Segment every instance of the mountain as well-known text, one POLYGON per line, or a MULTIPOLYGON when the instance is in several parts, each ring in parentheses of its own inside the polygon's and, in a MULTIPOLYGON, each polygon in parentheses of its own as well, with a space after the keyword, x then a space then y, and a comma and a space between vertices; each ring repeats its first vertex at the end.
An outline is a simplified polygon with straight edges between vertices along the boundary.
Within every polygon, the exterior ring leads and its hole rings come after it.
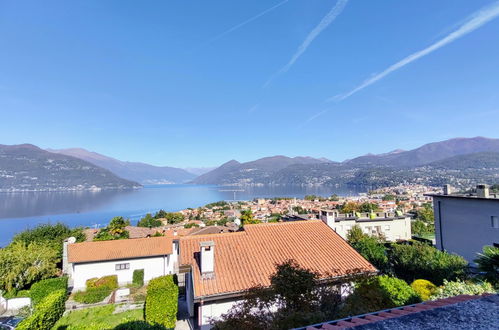
POLYGON ((108 170, 120 177, 129 180, 136 181, 142 184, 161 184, 184 183, 191 180, 197 176, 183 169, 171 167, 160 167, 138 162, 128 162, 122 161, 80 148, 72 148, 70 149, 63 149, 59 150, 47 149, 48 151, 75 157, 84 160, 108 170))
POLYGON ((268 184, 273 174, 283 169, 293 165, 309 165, 325 163, 327 162, 321 159, 317 159, 310 157, 296 157, 292 158, 279 155, 280 156, 267 157, 244 163, 240 163, 236 160, 232 160, 215 169, 196 178, 191 182, 197 184, 268 184))
POLYGON ((118 177, 109 171, 77 158, 65 155, 48 152, 30 144, 23 144, 21 145, 0 145, 0 191, 4 192, 9 191, 85 190, 104 189, 130 189, 141 187, 138 183, 123 179, 118 177))
POLYGON ((207 173, 217 168, 215 167, 202 167, 196 168, 192 167, 194 168, 184 168, 184 170, 197 176, 207 173))
POLYGON ((399 151, 377 155, 367 155, 359 157, 346 161, 349 165, 384 165, 396 167, 409 166, 407 167, 422 165, 455 156, 466 154, 481 152, 499 152, 499 139, 493 139, 482 137, 477 137, 473 138, 456 138, 444 141, 426 144, 416 149, 405 151, 399 151))

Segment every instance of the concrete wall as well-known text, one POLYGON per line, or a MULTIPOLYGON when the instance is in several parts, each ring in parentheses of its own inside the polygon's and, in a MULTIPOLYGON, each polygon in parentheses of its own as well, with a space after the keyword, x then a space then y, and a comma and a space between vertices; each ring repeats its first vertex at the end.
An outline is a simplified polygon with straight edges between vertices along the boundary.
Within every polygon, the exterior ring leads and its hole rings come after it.
POLYGON ((1 314, 6 311, 13 312, 15 312, 26 306, 31 306, 31 298, 27 297, 25 297, 6 299, 0 296, 0 314, 1 314))
POLYGON ((170 255, 163 257, 157 257, 141 258, 88 263, 72 264, 72 277, 74 290, 84 290, 86 287, 85 281, 91 278, 100 277, 110 275, 117 275, 119 284, 122 285, 131 283, 133 278, 133 271, 139 269, 144 269, 144 281, 148 282, 150 279, 164 275, 171 274, 174 272, 174 263, 170 255), (124 263, 129 263, 130 265, 129 269, 118 270, 114 269, 116 264, 122 264, 124 263))
POLYGON ((220 317, 222 315, 228 312, 234 305, 238 304, 242 300, 221 300, 223 301, 209 302, 205 302, 201 305, 199 305, 199 313, 198 318, 199 316, 199 320, 198 326, 199 324, 201 330, 209 329, 211 328, 210 321, 211 319, 220 317))
POLYGON ((491 221, 491 216, 499 216, 499 199, 479 199, 467 198, 443 197, 434 197, 435 228, 437 248, 461 255, 471 264, 476 257, 478 252, 481 252, 483 246, 488 245, 499 244, 499 229, 493 228, 491 221))

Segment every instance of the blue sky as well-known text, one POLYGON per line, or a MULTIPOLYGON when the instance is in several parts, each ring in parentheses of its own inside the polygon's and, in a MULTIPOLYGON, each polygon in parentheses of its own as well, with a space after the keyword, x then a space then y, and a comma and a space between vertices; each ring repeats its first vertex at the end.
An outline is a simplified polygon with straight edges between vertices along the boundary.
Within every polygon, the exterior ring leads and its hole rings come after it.
POLYGON ((292 156, 303 155, 341 160, 370 152, 383 153, 397 148, 410 149, 426 143, 454 137, 485 136, 499 138, 499 18, 491 19, 474 30, 402 67, 342 100, 335 96, 344 95, 401 60, 442 40, 468 22, 472 13, 498 5, 496 1, 468 0, 384 0, 378 1, 336 0, 242 1, 38 1, 6 0, 0 3, 0 144, 32 143, 44 148, 81 147, 120 159, 172 166, 215 166, 231 159, 246 161, 277 154, 292 156), (333 7, 340 6, 333 21, 318 32, 294 63, 284 70, 299 47, 333 7), (273 7, 277 7, 234 30, 230 29, 273 7))

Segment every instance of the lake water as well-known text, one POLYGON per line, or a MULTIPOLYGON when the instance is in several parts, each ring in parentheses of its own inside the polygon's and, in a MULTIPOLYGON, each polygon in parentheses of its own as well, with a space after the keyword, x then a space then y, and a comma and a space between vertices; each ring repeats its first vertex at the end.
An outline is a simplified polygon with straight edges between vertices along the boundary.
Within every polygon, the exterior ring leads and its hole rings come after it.
POLYGON ((161 209, 168 211, 176 211, 190 207, 194 208, 205 204, 222 200, 250 200, 255 198, 284 197, 293 197, 302 198, 309 193, 322 196, 329 196, 334 193, 343 196, 355 195, 366 190, 341 187, 302 187, 298 186, 234 187, 224 187, 209 185, 161 185, 157 186, 147 186, 141 189, 125 191, 111 191, 45 192, 5 193, 0 193, 0 247, 8 244, 14 234, 42 223, 64 222, 70 226, 101 227, 108 223, 113 216, 123 216, 130 219, 133 224, 147 213, 153 213, 161 209), (244 190, 235 192, 231 190, 244 190))

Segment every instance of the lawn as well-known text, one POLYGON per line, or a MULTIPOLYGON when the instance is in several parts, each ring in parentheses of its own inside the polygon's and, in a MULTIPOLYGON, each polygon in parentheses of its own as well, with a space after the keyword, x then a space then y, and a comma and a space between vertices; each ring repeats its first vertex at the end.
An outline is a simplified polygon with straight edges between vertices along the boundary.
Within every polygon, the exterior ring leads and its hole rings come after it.
POLYGON ((107 305, 107 306, 87 308, 87 309, 73 311, 61 318, 56 324, 53 329, 56 330, 80 330, 78 329, 92 330, 111 329, 120 324, 132 321, 143 321, 143 309, 138 309, 115 314, 113 314, 116 305, 107 305))

